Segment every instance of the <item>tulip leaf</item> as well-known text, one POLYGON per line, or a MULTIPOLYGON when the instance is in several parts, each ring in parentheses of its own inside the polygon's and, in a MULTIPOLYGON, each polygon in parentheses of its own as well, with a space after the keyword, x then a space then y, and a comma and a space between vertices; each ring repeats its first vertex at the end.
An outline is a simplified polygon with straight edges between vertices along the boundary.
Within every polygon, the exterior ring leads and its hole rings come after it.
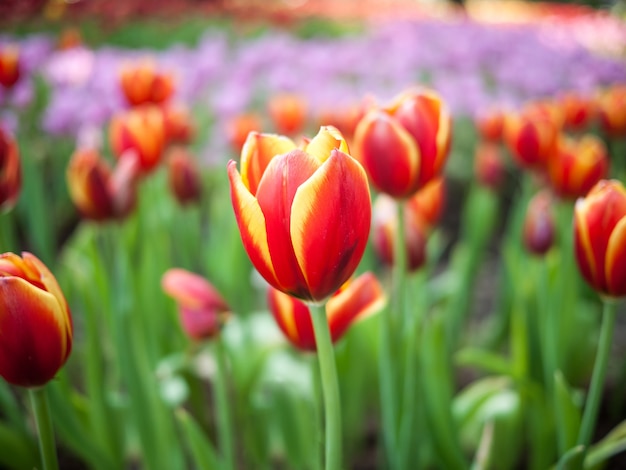
POLYGON ((37 447, 36 443, 31 437, 0 422, 0 449, 3 449, 0 453, 0 467, 2 468, 18 470, 37 467, 39 464, 37 447))
POLYGON ((194 463, 193 468, 208 470, 216 470, 221 468, 221 463, 214 446, 208 439, 200 426, 186 410, 180 408, 176 410, 175 415, 180 425, 184 437, 183 442, 187 443, 192 460, 194 463))
POLYGON ((573 392, 567 383, 565 378, 561 372, 557 370, 554 376, 555 392, 555 405, 558 409, 556 414, 558 421, 557 426, 559 426, 563 435, 565 448, 569 449, 575 445, 580 426, 581 416, 580 407, 573 392))
POLYGON ((555 470, 578 470, 582 468, 583 461, 584 457, 584 446, 579 445, 572 448, 565 452, 558 462, 555 470))
POLYGON ((626 450, 626 420, 620 423, 603 438, 589 449, 585 462, 585 469, 594 469, 613 456, 626 450))
POLYGON ((459 366, 464 366, 475 367, 487 373, 506 376, 511 374, 511 364, 507 359, 490 351, 472 347, 461 349, 455 356, 455 363, 459 366))

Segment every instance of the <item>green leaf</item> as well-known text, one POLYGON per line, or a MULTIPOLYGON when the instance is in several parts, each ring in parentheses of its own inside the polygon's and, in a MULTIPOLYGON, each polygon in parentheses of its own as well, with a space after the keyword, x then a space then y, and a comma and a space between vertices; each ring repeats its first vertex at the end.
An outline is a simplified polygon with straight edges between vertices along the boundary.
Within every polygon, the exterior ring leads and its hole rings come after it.
POLYGON ((10 469, 20 470, 30 468, 34 468, 39 465, 38 452, 36 442, 30 436, 9 427, 0 422, 0 449, 3 449, 0 453, 0 467, 10 469))
POLYGON ((558 408, 556 415, 560 421, 556 424, 561 428, 565 441, 565 448, 572 448, 576 443, 579 428, 580 428, 581 417, 580 406, 577 402, 575 394, 570 388, 566 380, 561 371, 557 370, 554 377, 555 383, 555 401, 558 408))
POLYGON ((612 430, 605 437, 590 448, 585 461, 585 469, 592 469, 609 459, 611 457, 626 450, 626 420, 620 423, 612 430))
POLYGON ((183 441, 186 442, 193 462, 193 468, 206 470, 221 469, 221 463, 214 446, 207 438, 200 426, 194 420, 185 409, 180 408, 176 410, 175 414, 176 418, 180 425, 184 437, 183 441))

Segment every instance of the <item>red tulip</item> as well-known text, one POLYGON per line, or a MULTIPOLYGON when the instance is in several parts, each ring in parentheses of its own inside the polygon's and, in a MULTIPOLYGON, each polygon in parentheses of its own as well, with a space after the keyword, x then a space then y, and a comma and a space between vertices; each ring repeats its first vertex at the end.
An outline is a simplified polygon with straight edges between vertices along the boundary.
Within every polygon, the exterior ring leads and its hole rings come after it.
POLYGON ((356 128, 353 145, 354 156, 362 163, 375 187, 379 190, 395 198, 406 198, 412 195, 429 181, 439 175, 442 170, 448 155, 451 139, 451 118, 446 106, 437 94, 431 91, 419 89, 408 91, 398 96, 389 107, 378 109, 374 108, 367 112, 356 128))
POLYGON ((0 46, 0 85, 6 88, 10 88, 17 83, 20 77, 19 50, 18 46, 12 45, 0 46))
POLYGON ((193 157, 183 148, 174 148, 168 158, 168 171, 169 185, 172 192, 181 205, 196 202, 200 199, 202 191, 202 182, 200 172, 193 157))
POLYGON ((574 212, 574 242, 575 252, 579 268, 583 276, 590 285, 601 294, 611 297, 621 297, 626 295, 626 190, 618 180, 602 180, 594 186, 586 196, 577 200, 574 212))
POLYGON ((551 195, 546 191, 540 191, 531 199, 528 205, 523 228, 523 240, 527 250, 531 253, 538 255, 543 255, 552 247, 555 233, 555 225, 552 210, 553 203, 551 195))
POLYGON ((211 283, 201 276, 180 268, 172 268, 165 273, 162 278, 162 287, 165 293, 176 301, 179 309, 181 325, 186 335, 193 340, 199 341, 215 337, 232 314, 228 305, 211 283))
MULTIPOLYGON (((386 301, 383 289, 377 279, 370 271, 351 281, 349 281, 329 299, 326 305, 326 313, 332 342, 334 343, 343 336, 354 322, 365 318, 381 309, 386 301)), ((268 303, 271 311, 279 327, 291 343, 299 349, 307 351, 316 351, 316 344, 313 326, 309 309, 306 304, 276 289, 271 288, 268 292, 268 303)))
POLYGON ((153 104, 161 104, 167 101, 174 92, 174 85, 172 76, 168 74, 162 73, 157 71, 153 62, 149 60, 145 60, 140 63, 132 65, 126 65, 122 70, 120 74, 120 84, 125 97, 127 101, 131 106, 135 106, 152 103, 153 104))
POLYGON ((476 118, 475 123, 478 133, 482 139, 491 142, 501 142, 504 129, 505 117, 503 111, 496 109, 492 109, 481 113, 476 118))
POLYGON ((72 346, 73 329, 71 315, 65 298, 54 276, 40 260, 31 254, 24 252, 21 257, 12 253, 0 254, 0 375, 10 384, 26 387, 37 387, 42 386, 52 379, 68 359, 72 346))
POLYGON ((573 92, 569 92, 562 95, 559 100, 559 103, 562 108, 564 116, 564 125, 567 130, 578 131, 586 129, 589 125, 591 121, 595 116, 595 106, 591 99, 579 94, 573 92))
POLYGON ((553 152, 559 128, 553 118, 547 112, 525 111, 519 114, 508 116, 505 125, 505 141, 515 160, 521 167, 541 171, 545 170, 549 159, 553 152))
POLYGON ((21 163, 18 148, 16 142, 0 127, 0 210, 7 211, 14 207, 19 195, 21 188, 21 163))
POLYGON ((233 206, 244 246, 256 269, 275 288, 306 301, 322 301, 338 289, 353 273, 361 259, 367 242, 371 218, 370 194, 366 175, 360 164, 346 153, 347 144, 336 128, 322 127, 317 135, 299 148, 287 138, 276 136, 251 133, 243 148, 240 175, 234 161, 229 162, 228 168, 233 206))

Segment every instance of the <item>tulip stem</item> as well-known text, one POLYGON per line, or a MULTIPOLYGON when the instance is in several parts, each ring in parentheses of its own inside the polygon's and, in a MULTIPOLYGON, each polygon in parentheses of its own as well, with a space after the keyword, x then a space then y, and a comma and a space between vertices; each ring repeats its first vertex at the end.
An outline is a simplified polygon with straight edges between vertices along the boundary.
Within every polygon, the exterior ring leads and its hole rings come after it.
POLYGON ((590 387, 585 406, 581 426, 579 432, 577 444, 584 446, 586 451, 591 441, 596 421, 606 373, 611 347, 613 333, 616 317, 616 301, 611 299, 603 299, 603 309, 601 331, 591 381, 590 387))
POLYGON ((325 448, 326 452, 325 465, 325 470, 337 470, 341 469, 342 453, 341 409, 339 388, 333 347, 325 309, 325 305, 310 305, 311 316, 314 330, 321 376, 324 401, 325 417, 325 448))
POLYGON ((228 383, 227 362, 225 346, 220 333, 216 340, 215 345, 217 364, 217 374, 216 393, 217 403, 216 410, 218 414, 218 430, 220 442, 220 447, 225 463, 226 470, 233 470, 236 468, 235 463, 235 454, 231 418, 228 388, 228 383))
POLYGON ((53 429, 48 400, 45 387, 28 389, 35 417, 38 434, 39 444, 42 462, 44 470, 59 470, 53 429))

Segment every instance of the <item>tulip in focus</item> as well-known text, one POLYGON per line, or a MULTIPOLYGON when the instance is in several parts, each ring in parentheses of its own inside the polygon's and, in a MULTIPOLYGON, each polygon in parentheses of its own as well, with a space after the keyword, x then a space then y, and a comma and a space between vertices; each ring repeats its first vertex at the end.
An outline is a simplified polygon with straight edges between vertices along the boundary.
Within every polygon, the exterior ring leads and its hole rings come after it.
POLYGON ((13 138, 0 127, 0 211, 7 211, 13 208, 18 198, 21 188, 21 163, 17 144, 13 138))
POLYGON ((268 113, 271 118, 275 128, 278 133, 288 135, 294 135, 303 130, 306 123, 308 110, 308 104, 304 97, 297 94, 284 93, 286 94, 278 94, 271 97, 268 103, 268 113))
POLYGON ((64 296, 55 278, 45 265, 33 255, 25 252, 21 257, 12 253, 0 254, 0 375, 10 384, 25 387, 41 387, 51 380, 68 359, 72 346, 73 330, 71 314, 64 296))
POLYGON ((553 211, 553 201, 550 193, 544 190, 537 193, 530 201, 527 208, 523 229, 523 241, 526 248, 530 253, 537 255, 544 255, 553 245, 555 234, 555 225, 553 211))
POLYGON ((166 133, 164 117, 161 109, 155 106, 145 106, 139 108, 135 108, 123 113, 115 115, 111 121, 109 132, 111 147, 114 153, 118 158, 125 152, 131 150, 137 153, 142 171, 146 173, 155 169, 160 162, 166 141, 166 133))
POLYGON ((168 177, 170 189, 176 198, 178 202, 182 205, 199 201, 202 193, 202 182, 200 172, 193 157, 183 148, 178 147, 172 150, 168 158, 168 177))
POLYGON ((577 200, 574 211, 574 248, 579 268, 585 280, 597 291, 604 296, 611 297, 622 297, 626 295, 626 190, 620 181, 614 180, 600 180, 585 197, 577 200))
POLYGON ((228 167, 232 203, 244 246, 253 264, 270 285, 283 292, 306 301, 321 302, 334 293, 353 273, 360 261, 366 246, 371 222, 370 192, 365 172, 359 163, 349 155, 346 142, 336 128, 322 127, 315 137, 298 148, 290 139, 276 135, 252 133, 243 146, 241 160, 241 174, 237 171, 236 162, 230 160, 228 167))
POLYGON ((626 135, 626 85, 614 85, 609 88, 601 92, 598 99, 598 112, 601 125, 606 134, 612 137, 617 137, 626 135))
POLYGON ((0 45, 0 85, 6 88, 11 88, 16 84, 20 77, 19 50, 18 46, 14 45, 0 45))
POLYGON ((165 273, 162 278, 162 287, 165 293, 174 299, 178 305, 181 325, 186 335, 192 340, 199 341, 213 338, 218 335, 221 329, 232 313, 228 305, 211 283, 201 276, 180 268, 172 268, 165 273))
POLYGON ((120 84, 124 95, 128 103, 132 106, 137 106, 145 104, 161 104, 167 101, 171 97, 174 92, 174 83, 171 75, 159 72, 152 61, 145 60, 137 64, 124 66, 120 74, 120 84))
MULTIPOLYGON (((347 281, 341 288, 330 297, 326 305, 326 313, 332 342, 334 343, 342 337, 354 322, 364 319, 377 312, 385 305, 386 299, 382 287, 376 278, 371 272, 367 272, 355 279, 347 281)), ((316 344, 311 314, 306 304, 274 288, 270 288, 268 292, 268 301, 269 307, 279 327, 288 339, 296 348, 306 351, 316 351, 316 344)))
POLYGON ((435 92, 424 89, 414 89, 401 94, 386 108, 373 108, 365 115, 356 128, 353 145, 353 154, 363 165, 372 183, 378 190, 396 198, 408 198, 440 174, 447 159, 451 141, 451 117, 445 104, 435 92))
POLYGON ((563 136, 559 138, 554 155, 550 160, 548 166, 550 183, 556 194, 563 198, 574 199, 584 196, 598 182, 607 176, 609 167, 609 161, 606 148, 602 141, 593 135, 588 134, 577 140, 563 136))
POLYGON ((494 191, 498 191, 503 185, 506 175, 506 166, 501 153, 501 148, 499 144, 487 141, 478 142, 475 152, 474 161, 474 173, 479 184, 494 191))

